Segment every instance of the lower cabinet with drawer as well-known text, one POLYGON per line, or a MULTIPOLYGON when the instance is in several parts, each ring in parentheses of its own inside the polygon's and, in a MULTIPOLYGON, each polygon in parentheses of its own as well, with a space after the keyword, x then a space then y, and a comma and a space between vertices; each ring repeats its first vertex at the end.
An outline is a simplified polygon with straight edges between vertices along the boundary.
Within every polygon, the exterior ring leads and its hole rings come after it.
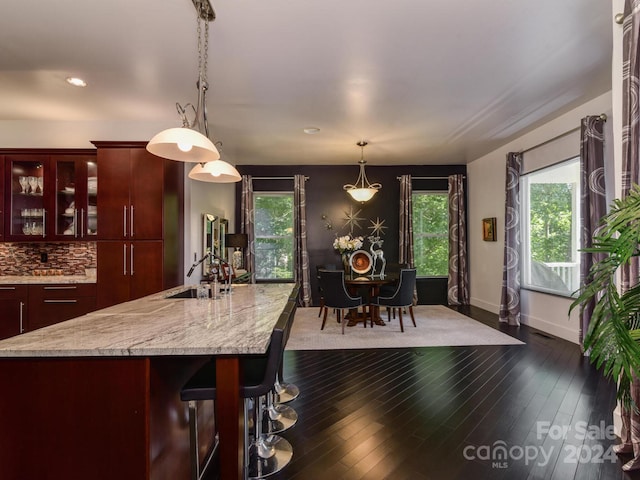
POLYGON ((0 285, 0 339, 2 339, 17 335, 25 331, 27 318, 28 306, 28 289, 27 285, 0 285))
POLYGON ((86 314, 96 309, 96 283, 90 284, 37 284, 28 285, 28 313, 26 325, 27 330, 33 330, 86 314))

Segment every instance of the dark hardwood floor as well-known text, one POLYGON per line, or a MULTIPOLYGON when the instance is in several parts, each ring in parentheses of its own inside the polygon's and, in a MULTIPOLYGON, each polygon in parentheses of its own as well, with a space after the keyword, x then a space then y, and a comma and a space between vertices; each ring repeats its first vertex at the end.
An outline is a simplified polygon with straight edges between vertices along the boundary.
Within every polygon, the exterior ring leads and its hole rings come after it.
POLYGON ((281 472, 271 477, 275 480, 354 479, 475 479, 617 479, 640 478, 623 474, 620 468, 623 462, 611 452, 612 411, 615 405, 615 386, 606 380, 582 357, 578 346, 541 333, 525 326, 518 328, 499 325, 496 315, 472 307, 463 313, 527 342, 520 346, 484 346, 345 351, 292 351, 285 354, 285 379, 299 385, 301 396, 290 404, 299 414, 299 423, 283 435, 293 444, 294 460, 281 472))

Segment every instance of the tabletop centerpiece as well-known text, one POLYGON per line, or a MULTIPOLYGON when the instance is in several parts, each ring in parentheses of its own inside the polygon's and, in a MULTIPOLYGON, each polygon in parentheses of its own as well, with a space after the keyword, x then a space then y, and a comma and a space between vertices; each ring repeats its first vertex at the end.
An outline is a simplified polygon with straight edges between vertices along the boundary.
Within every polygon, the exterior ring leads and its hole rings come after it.
POLYGON ((350 273, 350 267, 349 260, 350 256, 353 252, 362 248, 363 244, 363 237, 354 237, 350 234, 348 234, 343 236, 334 238, 333 248, 340 254, 346 275, 350 273))

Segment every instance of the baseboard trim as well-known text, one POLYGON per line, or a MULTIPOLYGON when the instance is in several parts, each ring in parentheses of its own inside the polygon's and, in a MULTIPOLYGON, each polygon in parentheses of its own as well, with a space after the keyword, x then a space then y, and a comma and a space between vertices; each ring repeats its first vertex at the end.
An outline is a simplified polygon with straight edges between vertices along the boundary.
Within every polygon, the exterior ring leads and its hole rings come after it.
POLYGON ((579 332, 575 330, 535 317, 522 314, 521 319, 522 323, 531 327, 571 342, 579 345, 579 332))

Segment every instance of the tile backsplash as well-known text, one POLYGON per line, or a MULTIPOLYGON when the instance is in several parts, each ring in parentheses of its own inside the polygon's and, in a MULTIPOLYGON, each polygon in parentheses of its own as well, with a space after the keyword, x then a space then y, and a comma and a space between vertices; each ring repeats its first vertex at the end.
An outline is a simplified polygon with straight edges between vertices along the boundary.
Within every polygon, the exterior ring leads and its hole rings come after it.
POLYGON ((56 274, 69 275, 85 275, 85 269, 95 269, 97 265, 97 246, 95 242, 77 242, 75 243, 0 243, 0 276, 19 275, 33 275, 34 270, 57 270, 56 274), (42 262, 42 254, 46 254, 46 262, 42 262))

